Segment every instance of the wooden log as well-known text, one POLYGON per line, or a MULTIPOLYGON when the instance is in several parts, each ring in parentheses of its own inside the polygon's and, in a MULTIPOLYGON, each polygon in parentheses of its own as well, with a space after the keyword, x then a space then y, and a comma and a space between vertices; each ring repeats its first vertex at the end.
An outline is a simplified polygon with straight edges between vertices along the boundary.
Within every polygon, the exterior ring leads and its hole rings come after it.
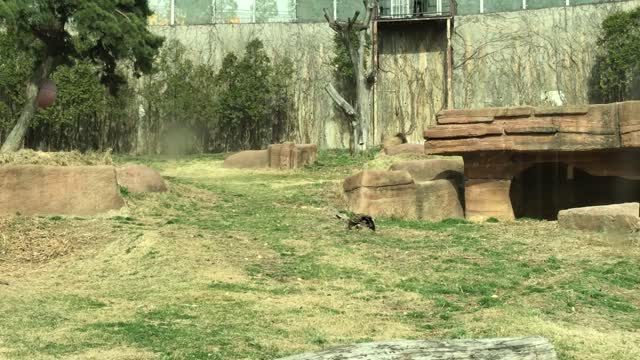
POLYGON ((434 360, 438 359, 459 360, 471 359, 478 360, 556 360, 557 356, 552 345, 547 339, 540 337, 525 337, 521 338, 504 338, 469 340, 431 341, 396 341, 365 343, 342 346, 313 353, 309 353, 282 358, 280 360, 400 360, 434 360))

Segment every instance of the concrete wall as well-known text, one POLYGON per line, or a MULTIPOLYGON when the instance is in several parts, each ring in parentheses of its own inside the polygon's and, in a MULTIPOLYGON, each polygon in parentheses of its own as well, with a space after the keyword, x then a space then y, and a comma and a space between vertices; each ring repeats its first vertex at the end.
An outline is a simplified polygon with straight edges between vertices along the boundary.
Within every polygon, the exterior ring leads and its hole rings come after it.
POLYGON ((588 81, 595 60, 597 39, 603 19, 614 11, 625 10, 640 6, 640 0, 604 4, 576 6, 456 17, 453 42, 455 63, 454 78, 454 108, 476 108, 493 106, 540 105, 557 103, 561 101, 565 104, 588 104, 588 81))
POLYGON ((379 24, 379 63, 380 69, 376 93, 376 104, 377 118, 375 135, 378 143, 384 135, 393 135, 400 131, 414 130, 408 137, 409 142, 423 143, 423 129, 435 120, 435 114, 445 106, 446 80, 445 72, 446 48, 446 21, 430 22, 418 24, 404 25, 379 24))
MULTIPOLYGON (((567 104, 588 104, 588 81, 595 58, 596 42, 602 20, 612 12, 640 6, 640 0, 622 2, 465 16, 456 17, 453 37, 454 57, 454 108, 475 108, 493 106, 548 105, 560 102, 567 104)), ((348 147, 349 135, 335 115, 332 102, 323 87, 333 80, 330 62, 334 55, 333 34, 326 23, 272 23, 268 24, 232 24, 177 26, 154 26, 152 31, 180 41, 190 49, 193 58, 217 68, 228 51, 241 53, 249 39, 258 38, 263 41, 268 52, 272 57, 289 56, 295 64, 295 100, 300 131, 294 140, 299 143, 315 143, 324 148, 348 147)), ((384 135, 390 135, 416 127, 408 140, 415 143, 422 143, 422 130, 435 121, 435 114, 445 106, 446 83, 445 62, 446 35, 444 22, 429 21, 402 25, 379 24, 379 71, 375 104, 376 122, 372 128, 374 143, 379 143, 384 135)))

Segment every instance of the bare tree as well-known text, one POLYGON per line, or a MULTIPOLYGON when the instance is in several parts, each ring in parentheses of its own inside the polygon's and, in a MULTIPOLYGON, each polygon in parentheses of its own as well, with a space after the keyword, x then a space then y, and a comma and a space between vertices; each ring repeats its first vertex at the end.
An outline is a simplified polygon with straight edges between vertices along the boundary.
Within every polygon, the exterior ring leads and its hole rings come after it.
POLYGON ((375 49, 371 47, 366 55, 366 33, 372 31, 373 20, 378 8, 378 0, 363 0, 366 12, 363 22, 358 21, 360 12, 356 11, 353 17, 344 21, 340 21, 332 17, 327 9, 324 9, 324 15, 329 25, 338 35, 348 52, 353 68, 355 76, 355 104, 352 105, 341 96, 332 84, 328 84, 325 89, 334 101, 351 120, 353 150, 356 152, 367 149, 368 134, 372 116, 372 89, 377 77, 377 69, 374 65, 375 49), (354 43, 350 35, 357 32, 358 43, 354 43), (370 61, 367 70, 367 54, 370 61))

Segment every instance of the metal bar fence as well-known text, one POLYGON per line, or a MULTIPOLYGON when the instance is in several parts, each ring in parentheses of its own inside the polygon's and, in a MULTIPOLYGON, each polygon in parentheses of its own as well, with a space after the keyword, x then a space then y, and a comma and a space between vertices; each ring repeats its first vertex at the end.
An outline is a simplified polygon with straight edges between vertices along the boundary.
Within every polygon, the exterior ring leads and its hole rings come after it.
MULTIPOLYGON (((290 22, 324 22, 323 9, 327 9, 336 18, 352 17, 355 11, 365 12, 361 0, 200 0, 150 0, 150 6, 155 13, 149 23, 157 25, 167 25, 233 23, 290 22)), ((456 0, 456 15, 466 15, 568 6, 614 2, 616 0, 456 0)), ((387 18, 395 19, 449 15, 451 6, 449 0, 380 0, 379 16, 383 19, 387 18)))

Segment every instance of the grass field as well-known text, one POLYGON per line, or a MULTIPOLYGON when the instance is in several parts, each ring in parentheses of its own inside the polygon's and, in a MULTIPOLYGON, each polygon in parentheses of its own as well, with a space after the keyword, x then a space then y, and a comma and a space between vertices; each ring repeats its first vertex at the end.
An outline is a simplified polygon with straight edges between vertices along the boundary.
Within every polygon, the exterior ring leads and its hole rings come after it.
POLYGON ((170 191, 163 194, 126 195, 128 210, 99 217, 0 217, 0 359, 270 359, 345 343, 395 339, 430 339, 538 335, 550 338, 562 359, 640 359, 640 243, 636 238, 560 230, 555 222, 524 221, 471 224, 461 220, 432 223, 378 218, 379 232, 348 231, 328 214, 328 208, 341 208, 340 181, 370 159, 352 159, 342 152, 323 152, 317 165, 301 171, 240 171, 221 168, 221 156, 197 157, 181 160, 120 158, 117 162, 138 161, 155 167, 167 179, 170 191))

